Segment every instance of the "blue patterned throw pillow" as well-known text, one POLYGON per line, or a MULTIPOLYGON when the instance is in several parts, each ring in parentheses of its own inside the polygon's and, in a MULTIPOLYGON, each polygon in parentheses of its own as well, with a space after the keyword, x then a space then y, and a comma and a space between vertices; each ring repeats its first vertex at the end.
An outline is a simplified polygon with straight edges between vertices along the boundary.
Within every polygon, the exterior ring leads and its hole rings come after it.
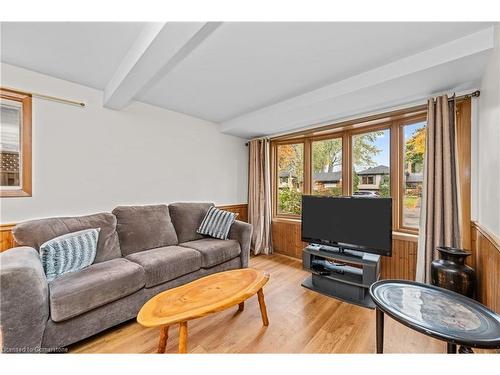
POLYGON ((95 258, 100 228, 88 229, 66 234, 47 241, 40 246, 40 255, 42 264, 46 277, 49 282, 62 275, 70 272, 74 272, 82 269, 92 264, 95 258))
POLYGON ((236 214, 231 212, 225 211, 212 206, 208 211, 203 220, 199 228, 198 227, 197 233, 210 236, 216 238, 226 240, 231 226, 235 220, 236 214))

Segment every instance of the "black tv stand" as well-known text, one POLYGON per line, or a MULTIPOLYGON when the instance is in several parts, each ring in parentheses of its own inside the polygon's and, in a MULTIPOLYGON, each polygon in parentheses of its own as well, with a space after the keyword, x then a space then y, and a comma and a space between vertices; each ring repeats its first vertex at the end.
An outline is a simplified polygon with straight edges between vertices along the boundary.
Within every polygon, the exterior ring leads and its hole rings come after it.
POLYGON ((301 284, 306 288, 343 301, 369 308, 376 308, 368 292, 369 286, 379 279, 380 273, 380 255, 365 253, 344 248, 310 244, 303 251, 303 268, 312 274, 301 284))

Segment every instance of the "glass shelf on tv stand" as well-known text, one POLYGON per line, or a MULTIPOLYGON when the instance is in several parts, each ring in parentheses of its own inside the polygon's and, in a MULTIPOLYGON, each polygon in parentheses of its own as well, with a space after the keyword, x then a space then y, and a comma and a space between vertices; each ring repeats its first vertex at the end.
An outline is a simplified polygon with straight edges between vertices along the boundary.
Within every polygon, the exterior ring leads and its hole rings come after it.
POLYGON ((363 284, 363 274, 361 269, 346 265, 344 266, 333 266, 329 269, 325 267, 323 269, 326 274, 316 269, 317 260, 316 259, 311 262, 313 263, 309 271, 313 274, 328 278, 334 280, 342 281, 342 282, 358 286, 364 287, 368 287, 371 285, 363 284))
POLYGON ((326 259, 341 261, 359 265, 371 264, 376 263, 380 261, 380 255, 363 252, 347 249, 340 247, 327 246, 325 245, 310 244, 303 250, 306 252, 313 255, 320 256, 326 259))

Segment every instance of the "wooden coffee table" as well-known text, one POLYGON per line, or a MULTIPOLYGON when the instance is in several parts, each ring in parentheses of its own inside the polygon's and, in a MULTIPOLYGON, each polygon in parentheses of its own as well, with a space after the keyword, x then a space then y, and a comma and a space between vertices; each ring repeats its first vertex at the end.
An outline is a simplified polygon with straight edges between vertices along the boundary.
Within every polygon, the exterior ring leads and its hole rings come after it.
POLYGON ((264 272, 249 268, 226 271, 210 275, 173 289, 168 290, 157 295, 148 301, 141 309, 137 317, 137 322, 146 327, 160 327, 160 338, 158 348, 158 353, 164 353, 167 342, 169 326, 179 323, 179 353, 187 353, 187 322, 228 308, 237 305, 239 311, 244 311, 244 301, 257 294, 264 327, 269 325, 262 287, 268 282, 269 275, 264 272))

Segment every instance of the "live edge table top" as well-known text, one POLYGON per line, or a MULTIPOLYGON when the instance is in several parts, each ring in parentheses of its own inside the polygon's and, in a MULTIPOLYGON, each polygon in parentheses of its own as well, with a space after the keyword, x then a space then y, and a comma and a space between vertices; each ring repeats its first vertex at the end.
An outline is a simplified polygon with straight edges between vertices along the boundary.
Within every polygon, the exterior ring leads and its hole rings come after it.
POLYGON ((402 280, 385 280, 374 283, 370 290, 371 296, 377 307, 390 316, 401 323, 420 332, 439 339, 464 345, 486 348, 500 348, 500 316, 474 300, 445 289, 425 284, 402 280))
POLYGON ((254 295, 267 283, 270 276, 261 271, 248 268, 222 272, 210 275, 181 286, 162 292, 151 299, 142 307, 136 319, 142 326, 151 327, 170 325, 202 317, 225 309, 243 302, 250 297, 254 295))

